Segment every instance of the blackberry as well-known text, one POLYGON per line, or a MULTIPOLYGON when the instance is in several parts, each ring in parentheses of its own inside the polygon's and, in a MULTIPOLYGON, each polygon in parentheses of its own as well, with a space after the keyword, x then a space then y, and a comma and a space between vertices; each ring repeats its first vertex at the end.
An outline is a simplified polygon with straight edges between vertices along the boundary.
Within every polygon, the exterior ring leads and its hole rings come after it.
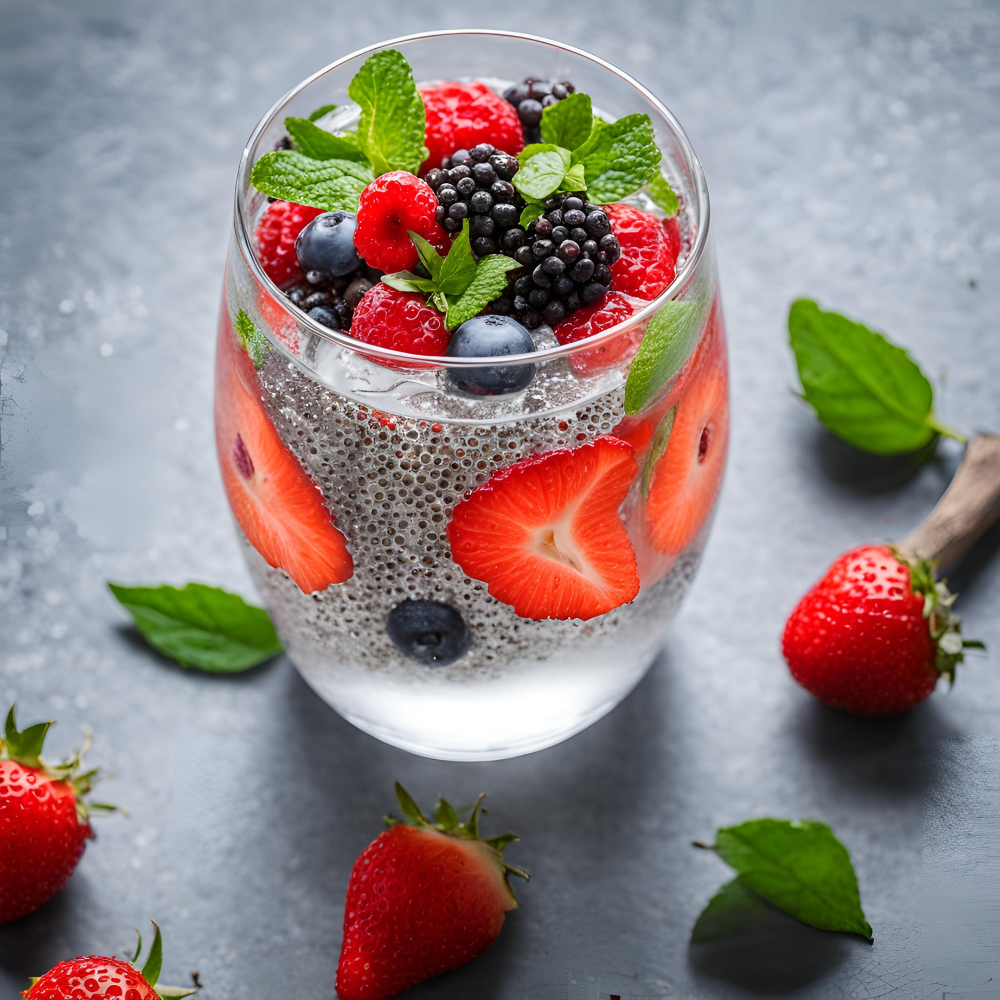
POLYGON ((557 103, 575 91, 574 85, 568 81, 555 81, 532 78, 527 78, 521 82, 507 89, 502 96, 516 109, 521 121, 526 144, 541 142, 540 122, 544 108, 557 103))
POLYGON ((544 322, 553 326, 582 306, 589 305, 603 298, 611 282, 611 266, 619 259, 621 251, 618 239, 612 234, 609 217, 600 207, 587 202, 582 194, 561 194, 548 199, 544 204, 545 213, 527 227, 525 242, 511 254, 522 268, 513 274, 508 289, 491 304, 492 312, 513 315, 528 329, 534 329, 544 322))
POLYGON ((303 310, 314 320, 331 329, 349 331, 354 310, 363 295, 378 280, 377 276, 373 278, 365 267, 361 267, 350 273, 330 279, 322 272, 308 272, 306 281, 291 287, 285 293, 291 302, 303 310))
POLYGON ((482 143, 469 150, 460 149, 444 160, 441 167, 430 169, 424 178, 438 198, 437 220, 448 233, 459 233, 466 218, 470 219, 470 235, 473 252, 477 258, 498 253, 510 255, 526 241, 526 231, 518 224, 524 202, 511 183, 519 165, 516 158, 498 150, 491 144, 482 143))

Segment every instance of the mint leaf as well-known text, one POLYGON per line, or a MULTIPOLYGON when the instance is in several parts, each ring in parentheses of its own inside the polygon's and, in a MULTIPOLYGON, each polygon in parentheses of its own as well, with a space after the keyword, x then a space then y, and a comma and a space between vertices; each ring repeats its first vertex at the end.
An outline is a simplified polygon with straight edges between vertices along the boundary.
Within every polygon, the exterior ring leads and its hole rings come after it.
POLYGON ((750 889, 738 877, 726 884, 710 900, 698 918, 692 930, 691 939, 693 943, 703 943, 718 940, 743 930, 767 909, 767 905, 762 898, 750 889))
POLYGON ((360 194, 373 177, 372 168, 366 163, 343 159, 317 160, 296 151, 279 150, 266 153, 255 163, 251 173, 251 181, 258 190, 273 197, 328 211, 343 210, 356 213, 360 194))
POLYGON ((245 311, 241 308, 237 314, 234 329, 237 338, 251 359, 255 368, 261 368, 264 364, 270 351, 270 347, 267 341, 245 311))
POLYGON ((645 499, 648 495, 653 472, 666 449, 674 424, 677 408, 676 403, 662 419, 654 432, 644 466, 642 484, 642 494, 645 499))
POLYGON ((308 117, 308 121, 315 122, 324 117, 328 114, 337 109, 338 105, 336 104, 326 104, 316 108, 308 117))
POLYGON ((433 279, 425 278, 408 271, 403 271, 384 275, 381 280, 391 287, 404 292, 418 292, 426 294, 432 293, 437 289, 433 279))
POLYGON ((539 202, 529 202, 522 211, 519 221, 519 226, 526 227, 532 222, 544 214, 545 210, 543 204, 539 202))
POLYGON ((679 201, 676 194, 662 173, 657 172, 646 184, 646 190, 656 205, 670 217, 675 216, 679 210, 679 201))
POLYGON ((453 330, 467 320, 477 315, 506 288, 508 283, 507 272, 520 266, 514 259, 500 254, 483 257, 476 266, 474 277, 464 292, 455 300, 450 302, 446 315, 445 327, 449 330, 453 330))
POLYGON ((662 155, 656 144, 651 119, 647 114, 628 115, 601 128, 594 128, 595 136, 593 143, 589 140, 574 153, 574 160, 584 165, 586 175, 588 196, 593 202, 606 203, 615 202, 635 191, 654 175, 662 155))
POLYGON ((150 645, 182 666, 215 673, 232 673, 246 670, 277 655, 283 648, 266 611, 247 604, 241 597, 218 588, 190 582, 181 589, 170 586, 144 587, 129 587, 109 582, 108 586, 116 598, 131 614, 136 626, 150 645))
POLYGON ((590 134, 593 126, 593 116, 591 99, 589 95, 582 93, 572 93, 559 102, 544 109, 540 126, 543 142, 572 150, 583 144, 590 134))
POLYGON ((568 192, 585 192, 587 185, 585 169, 583 163, 578 163, 572 165, 566 174, 560 186, 560 190, 568 192))
POLYGON ((469 219, 465 219, 461 230, 452 243, 440 269, 437 284, 438 289, 448 295, 460 295, 468 288, 476 273, 476 262, 471 250, 469 219))
POLYGON ((667 301, 651 319, 630 369, 625 388, 624 408, 627 415, 634 416, 657 397, 665 386, 677 373, 689 357, 704 323, 710 298, 705 292, 686 301, 667 301))
POLYGON ((287 117, 284 123, 296 150, 308 157, 318 160, 341 159, 367 163, 366 158, 355 143, 341 136, 334 135, 317 125, 310 119, 287 117))
POLYGON ((409 236, 417 251, 420 262, 427 270, 431 278, 436 282, 440 277, 444 262, 437 250, 429 241, 416 232, 408 231, 409 236))
POLYGON ((536 201, 542 201, 558 189, 571 165, 571 152, 551 143, 539 143, 526 146, 518 156, 520 166, 512 181, 513 185, 525 198, 536 201))
POLYGON ((856 933, 871 941, 873 932, 862 911, 856 876, 847 851, 827 824, 809 820, 790 821, 765 818, 717 830, 715 849, 719 856, 738 873, 743 884, 771 903, 802 922, 820 929, 856 933))
POLYGON ((791 305, 788 322, 790 338, 806 400, 814 409, 821 422, 834 434, 860 450, 878 454, 896 454, 916 451, 931 443, 939 433, 964 441, 963 435, 938 423, 933 412, 933 388, 907 351, 873 330, 838 313, 822 311, 814 301, 800 298, 791 305))
POLYGON ((427 155, 424 145, 425 127, 424 105, 414 81, 412 71, 404 56, 397 50, 390 49, 375 53, 365 62, 349 85, 348 94, 361 110, 358 132, 358 146, 367 156, 377 176, 392 170, 403 170, 416 174, 427 155))

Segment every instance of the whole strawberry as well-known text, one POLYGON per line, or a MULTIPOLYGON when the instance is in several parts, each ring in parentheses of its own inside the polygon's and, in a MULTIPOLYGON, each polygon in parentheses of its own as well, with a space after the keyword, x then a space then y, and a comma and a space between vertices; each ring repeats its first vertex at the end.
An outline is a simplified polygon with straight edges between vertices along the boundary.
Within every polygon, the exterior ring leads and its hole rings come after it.
POLYGON ((131 962, 104 956, 82 956, 70 961, 61 962, 40 978, 34 980, 28 990, 22 992, 22 996, 31 1000, 99 1000, 106 997, 121 1000, 171 1000, 191 996, 197 989, 164 986, 157 983, 162 963, 162 941, 159 928, 154 921, 155 937, 141 972, 134 965, 142 948, 141 936, 131 962))
MULTIPOLYGON (((45 737, 51 722, 38 723, 21 732, 16 729, 15 708, 11 707, 6 720, 4 737, 0 742, 0 924, 19 918, 37 909, 65 885, 83 854, 87 840, 93 837, 86 797, 98 777, 97 770, 83 771, 81 764, 87 745, 61 764, 49 765, 40 756, 45 737)), ((90 808, 113 809, 108 805, 93 803, 90 808)))
POLYGON ((386 819, 390 827, 372 842, 356 861, 348 887, 342 948, 337 974, 337 995, 343 1000, 384 1000, 434 976, 461 966, 486 950, 499 935, 507 911, 519 905, 508 883, 509 873, 528 878, 526 873, 504 862, 501 851, 517 837, 509 833, 484 840, 478 834, 479 797, 466 823, 460 823, 453 807, 441 798, 432 823, 397 782, 396 795, 406 820, 386 819))
POLYGON ((783 636, 783 653, 794 678, 811 693, 828 705, 866 716, 883 716, 902 713, 926 698, 933 691, 941 674, 953 681, 956 665, 963 661, 965 648, 983 648, 981 643, 961 639, 960 620, 950 612, 956 596, 949 593, 943 581, 937 582, 930 562, 907 557, 887 546, 865 545, 843 554, 800 602, 787 621, 783 636))

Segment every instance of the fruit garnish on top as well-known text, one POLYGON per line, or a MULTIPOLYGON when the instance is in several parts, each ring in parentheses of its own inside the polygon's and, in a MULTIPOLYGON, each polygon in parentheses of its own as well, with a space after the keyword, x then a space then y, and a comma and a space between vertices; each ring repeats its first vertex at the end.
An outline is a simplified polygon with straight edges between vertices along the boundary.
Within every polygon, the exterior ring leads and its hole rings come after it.
POLYGON ((419 89, 403 54, 390 48, 371 55, 349 85, 348 94, 358 109, 357 129, 334 134, 320 126, 327 108, 308 118, 286 118, 290 146, 264 154, 253 166, 252 183, 277 201, 269 206, 257 228, 258 252, 266 273, 316 321, 365 341, 404 350, 408 341, 425 347, 412 353, 442 354, 439 325, 405 299, 370 290, 384 271, 386 284, 445 314, 445 337, 473 316, 490 312, 512 317, 522 329, 559 325, 581 309, 589 310, 611 291, 650 301, 671 283, 680 246, 679 229, 651 212, 617 202, 640 191, 669 217, 677 214, 678 200, 663 177, 651 119, 643 113, 608 121, 594 114, 590 95, 577 92, 571 82, 528 78, 500 95, 481 82, 449 82, 419 89), (441 287, 421 248, 430 245, 447 262, 450 242, 462 245, 461 265, 441 287), (391 306, 393 331, 374 332, 371 317, 391 306))

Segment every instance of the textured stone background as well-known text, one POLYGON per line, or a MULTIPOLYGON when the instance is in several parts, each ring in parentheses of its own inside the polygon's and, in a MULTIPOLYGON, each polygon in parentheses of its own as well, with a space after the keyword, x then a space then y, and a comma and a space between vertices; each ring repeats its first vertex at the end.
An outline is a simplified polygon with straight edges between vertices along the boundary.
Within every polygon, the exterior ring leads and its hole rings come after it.
MULTIPOLYGON (((938 824, 922 837, 924 792, 959 816, 997 803, 989 780, 964 795, 961 774, 986 766, 967 737, 1000 735, 1000 676, 995 652, 963 667, 957 687, 898 721, 864 722, 822 709, 791 682, 776 650, 783 616, 834 556, 857 541, 903 536, 933 506, 958 460, 954 446, 924 468, 863 457, 829 438, 797 401, 783 325, 789 300, 804 293, 871 322, 910 346, 937 383, 940 416, 962 429, 1000 428, 997 265, 1000 260, 1000 10, 991 2, 612 2, 468 4, 198 0, 0 0, 0 702, 18 699, 23 719, 58 717, 52 750, 68 749, 84 724, 97 734, 93 760, 118 775, 107 791, 132 817, 104 819, 69 890, 33 917, 0 929, 0 987, 6 997, 56 960, 90 950, 129 950, 132 930, 154 916, 165 927, 169 980, 200 970, 208 999, 331 994, 349 866, 377 829, 397 776, 425 801, 445 790, 460 802, 489 789, 491 829, 514 828, 524 837, 511 856, 536 874, 490 954, 413 997, 560 1000, 767 995, 904 998, 991 990, 992 966, 949 946, 966 934, 923 897, 921 851, 947 850, 938 824), (729 476, 704 567, 660 662, 624 705, 585 734, 540 755, 496 764, 442 764, 409 756, 357 733, 319 702, 284 660, 235 680, 183 673, 136 642, 103 583, 203 580, 249 590, 214 466, 210 412, 212 341, 237 157, 256 120, 278 95, 337 55, 390 34, 473 23, 561 36, 620 63, 657 91, 684 122, 708 173, 732 351, 735 420, 729 476), (876 945, 776 922, 749 942, 691 951, 687 935, 702 905, 727 876, 722 864, 686 845, 721 825, 762 813, 828 820, 852 850, 876 945), (921 971, 929 934, 938 959, 921 971), (922 751, 950 766, 920 768, 922 751)), ((994 531, 955 575, 969 632, 1000 648, 1000 533, 994 531)), ((996 908, 984 909, 979 940, 996 942, 996 908)))

